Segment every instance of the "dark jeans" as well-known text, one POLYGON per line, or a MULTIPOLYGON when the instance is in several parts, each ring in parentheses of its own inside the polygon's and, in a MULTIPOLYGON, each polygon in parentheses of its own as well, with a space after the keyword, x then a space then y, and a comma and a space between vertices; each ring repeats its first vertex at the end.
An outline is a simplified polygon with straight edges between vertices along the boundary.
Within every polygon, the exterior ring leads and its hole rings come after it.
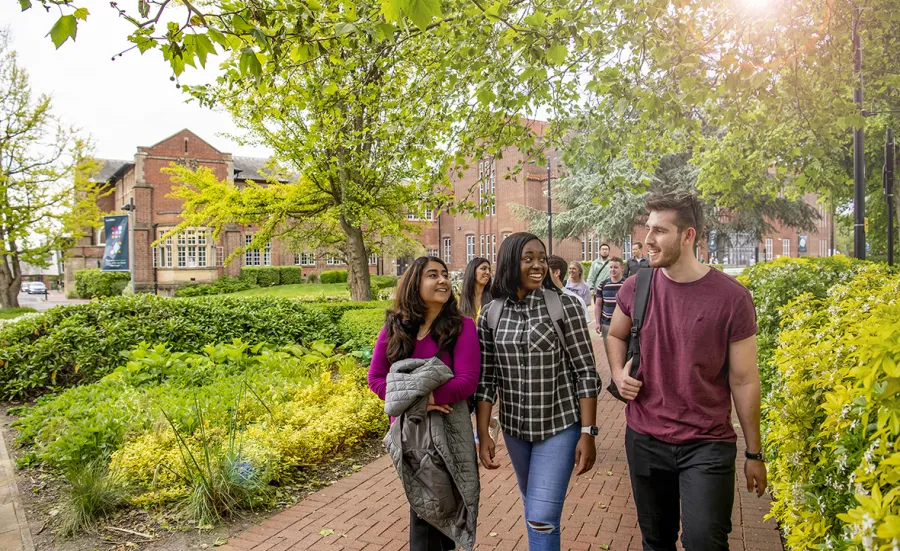
POLYGON ((734 498, 736 444, 727 442, 699 442, 680 445, 669 444, 628 428, 626 432, 626 451, 634 499, 643 538, 643 551, 675 551, 680 522, 682 527, 682 544, 686 551, 728 550, 728 535, 732 529, 731 517, 734 498))
POLYGON ((410 551, 451 551, 457 548, 453 540, 445 535, 439 530, 431 525, 426 521, 420 518, 411 508, 410 513, 410 551))

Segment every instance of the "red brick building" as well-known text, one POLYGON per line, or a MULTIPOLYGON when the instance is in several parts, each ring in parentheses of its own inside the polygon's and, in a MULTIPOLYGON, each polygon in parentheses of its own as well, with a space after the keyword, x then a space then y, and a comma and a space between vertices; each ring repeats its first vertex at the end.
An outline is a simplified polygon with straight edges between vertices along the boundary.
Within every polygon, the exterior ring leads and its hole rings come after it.
MULTIPOLYGON (((169 294, 188 282, 212 282, 223 275, 238 276, 242 266, 298 266, 304 274, 345 267, 341 259, 322 251, 292 251, 276 240, 264 251, 249 251, 227 266, 222 265, 225 258, 253 237, 254 227, 234 225, 227 227, 221 239, 213 241, 209 228, 195 228, 152 248, 151 243, 180 223, 181 201, 167 197, 174 185, 162 170, 174 163, 193 168, 207 166, 220 179, 265 182, 265 159, 235 156, 218 150, 186 128, 150 147, 139 147, 131 160, 106 160, 95 179, 114 187, 114 192, 101 200, 100 208, 106 213, 122 213, 121 207, 134 199, 134 282, 136 291, 169 294)), ((452 178, 456 197, 483 193, 495 195, 494 205, 483 218, 426 212, 421 234, 417 238, 425 252, 444 258, 451 270, 463 270, 469 259, 479 255, 495 261, 499 245, 506 236, 527 229, 527 223, 513 214, 510 206, 516 204, 546 211, 547 167, 530 161, 519 150, 509 149, 500 157, 473 162, 460 178, 452 178)), ((765 258, 827 255, 830 217, 823 217, 816 232, 805 235, 806 251, 801 251, 801 236, 791 228, 779 228, 760 243, 752 243, 740 236, 731 236, 729 249, 713 253, 719 261, 743 266, 765 258)), ((630 236, 615 238, 586 235, 580 239, 554 240, 552 251, 568 260, 590 261, 599 255, 599 243, 609 240, 613 255, 630 256, 631 243, 644 239, 645 230, 637 226, 630 236)), ((65 285, 71 290, 76 270, 99 267, 105 240, 102 228, 84 238, 69 252, 65 267, 65 285)), ((411 259, 371 257, 370 272, 390 274, 401 273, 411 259)), ((551 178, 559 177, 555 152, 551 150, 551 178)), ((539 137, 543 134, 544 123, 527 120, 539 137)), ((701 254, 709 258, 708 247, 701 247, 701 254)), ((416 221, 413 214, 398 213, 416 221)), ((815 196, 806 197, 815 206, 815 196)))

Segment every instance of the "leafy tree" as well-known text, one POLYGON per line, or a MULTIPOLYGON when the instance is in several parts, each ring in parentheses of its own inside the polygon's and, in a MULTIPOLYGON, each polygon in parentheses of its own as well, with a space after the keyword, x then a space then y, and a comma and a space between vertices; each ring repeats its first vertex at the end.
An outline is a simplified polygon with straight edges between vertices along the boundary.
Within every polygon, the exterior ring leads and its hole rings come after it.
POLYGON ((52 112, 50 98, 46 96, 33 97, 27 73, 18 63, 15 52, 9 49, 8 33, 0 30, 0 307, 18 307, 18 296, 22 281, 22 262, 46 268, 51 251, 70 249, 83 234, 86 227, 98 227, 101 214, 96 201, 104 192, 88 179, 98 168, 96 162, 87 156, 88 147, 85 141, 78 138, 75 128, 65 127, 52 112))
MULTIPOLYGON (((580 238, 584 233, 592 232, 620 244, 645 217, 644 201, 650 193, 683 191, 698 194, 697 181, 700 168, 690 163, 691 157, 687 152, 663 157, 652 174, 635 168, 630 160, 623 158, 616 159, 602 172, 595 167, 581 169, 571 176, 558 180, 554 190, 554 199, 566 211, 554 214, 554 234, 564 238, 580 238)), ((814 208, 802 201, 770 196, 757 197, 747 193, 740 209, 723 209, 717 205, 715 196, 703 198, 708 235, 716 235, 716 249, 723 250, 730 245, 729 236, 736 234, 747 234, 759 242, 763 235, 773 230, 772 221, 807 231, 814 229, 818 214, 814 208)), ((517 205, 514 210, 529 221, 531 230, 540 235, 547 235, 547 220, 545 211, 517 205)))

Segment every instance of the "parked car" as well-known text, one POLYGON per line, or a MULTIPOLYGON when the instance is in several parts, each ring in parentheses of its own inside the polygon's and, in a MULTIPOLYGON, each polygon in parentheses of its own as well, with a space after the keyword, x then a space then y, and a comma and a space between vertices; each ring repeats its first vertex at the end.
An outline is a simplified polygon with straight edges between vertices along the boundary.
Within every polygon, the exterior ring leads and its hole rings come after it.
POLYGON ((29 287, 27 291, 28 294, 47 294, 47 288, 43 282, 32 282, 29 287))
POLYGON ((20 292, 23 292, 28 293, 30 287, 32 283, 30 282, 22 282, 20 292))

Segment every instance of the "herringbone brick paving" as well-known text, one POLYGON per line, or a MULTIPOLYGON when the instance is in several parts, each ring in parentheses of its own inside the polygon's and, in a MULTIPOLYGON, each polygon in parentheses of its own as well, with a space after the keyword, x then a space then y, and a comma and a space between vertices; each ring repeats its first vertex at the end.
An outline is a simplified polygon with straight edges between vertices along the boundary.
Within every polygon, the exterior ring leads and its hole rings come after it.
MULTIPOLYGON (((223 550, 279 551, 294 550, 326 551, 339 550, 398 551, 408 549, 409 507, 389 458, 385 455, 355 473, 312 495, 295 506, 232 538, 223 550), (319 533, 326 529, 334 532, 324 536, 319 533)), ((598 404, 597 460, 593 471, 571 480, 562 520, 562 550, 583 551, 641 549, 641 539, 631 495, 624 448, 624 407, 604 392, 598 404)), ((527 551, 522 505, 514 474, 501 438, 498 444, 501 468, 491 471, 481 469, 481 496, 477 541, 478 551, 527 551)), ((768 496, 761 498, 747 492, 742 470, 743 460, 739 458, 736 495, 730 546, 733 551, 782 551, 781 541, 774 521, 762 521, 770 506, 768 496)), ((599 370, 605 383, 610 379, 601 339, 593 335, 599 370)), ((743 451, 743 441, 738 441, 738 449, 743 451)))

